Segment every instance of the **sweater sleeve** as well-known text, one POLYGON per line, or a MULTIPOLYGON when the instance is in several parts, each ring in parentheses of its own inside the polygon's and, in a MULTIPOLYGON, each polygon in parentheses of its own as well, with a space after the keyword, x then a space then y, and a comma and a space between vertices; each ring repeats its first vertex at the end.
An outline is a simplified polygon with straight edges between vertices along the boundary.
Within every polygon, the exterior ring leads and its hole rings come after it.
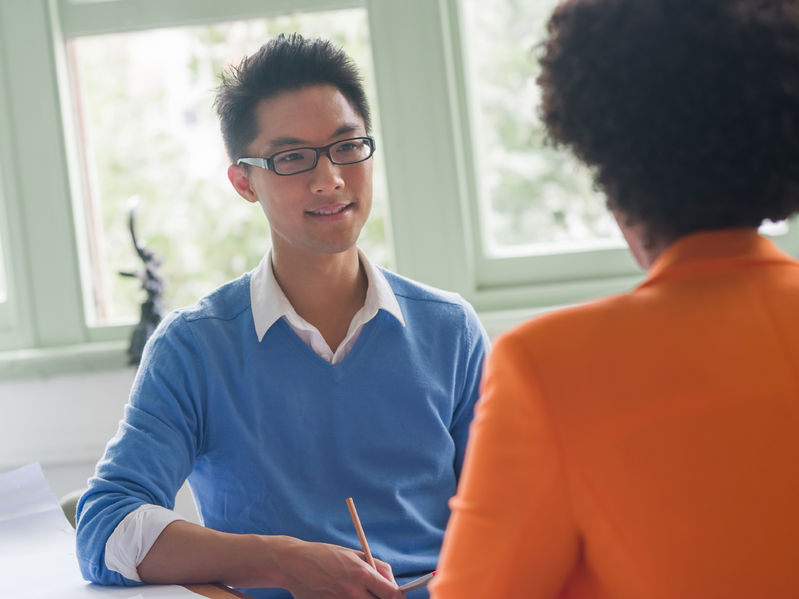
POLYGON ((132 585, 140 583, 106 567, 106 542, 113 532, 128 514, 146 504, 173 509, 176 493, 192 469, 201 442, 198 403, 201 365, 193 352, 188 331, 180 330, 179 320, 173 319, 155 333, 146 347, 124 416, 113 439, 109 443, 77 508, 77 551, 79 566, 85 579, 103 584, 132 585))
POLYGON ((483 364, 491 343, 473 308, 465 301, 465 321, 463 330, 465 338, 465 348, 458 378, 462 385, 459 399, 454 412, 450 432, 455 444, 455 462, 454 466, 456 474, 460 478, 469 433, 469 429, 474 413, 474 409, 480 394, 480 384, 483 371, 483 364))
POLYGON ((514 337, 504 336, 497 341, 487 365, 483 396, 478 405, 459 489, 451 504, 453 512, 445 537, 438 572, 432 584, 433 599, 508 597, 544 598, 557 596, 574 567, 579 551, 579 538, 571 513, 560 451, 543 403, 543 397, 534 375, 533 366, 526 361, 522 346, 514 337))

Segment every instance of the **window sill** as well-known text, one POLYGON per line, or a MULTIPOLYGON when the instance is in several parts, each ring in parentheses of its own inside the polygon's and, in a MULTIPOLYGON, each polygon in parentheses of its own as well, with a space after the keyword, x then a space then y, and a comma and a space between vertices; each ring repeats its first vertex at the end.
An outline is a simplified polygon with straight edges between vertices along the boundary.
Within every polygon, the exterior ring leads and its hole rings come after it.
MULTIPOLYGON (((127 362, 127 349, 129 341, 125 339, 93 342, 60 347, 0 351, 0 381, 48 379, 55 376, 116 370, 131 367, 127 362)), ((536 316, 593 299, 597 294, 587 293, 587 297, 569 298, 573 301, 562 301, 543 306, 534 306, 535 302, 525 302, 531 307, 504 309, 477 309, 478 315, 490 338, 494 338, 498 335, 536 316)), ((602 290, 608 293, 619 290, 602 290)))
MULTIPOLYGON (((0 381, 47 379, 55 376, 116 370, 129 367, 127 360, 128 340, 115 340, 47 348, 11 350, 0 352, 0 381)), ((491 339, 505 331, 535 316, 568 306, 568 304, 518 309, 492 310, 479 310, 478 315, 491 339)))
POLYGON ((0 352, 0 381, 23 379, 38 379, 81 372, 94 372, 128 367, 126 354, 128 342, 125 340, 46 348, 16 350, 0 352))

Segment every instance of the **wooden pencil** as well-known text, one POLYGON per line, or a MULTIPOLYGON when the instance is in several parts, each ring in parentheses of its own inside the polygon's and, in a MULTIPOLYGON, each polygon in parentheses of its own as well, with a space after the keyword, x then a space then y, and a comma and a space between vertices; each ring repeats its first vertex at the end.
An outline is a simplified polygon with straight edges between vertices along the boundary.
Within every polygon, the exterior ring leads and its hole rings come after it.
POLYGON ((361 545, 362 550, 371 566, 376 570, 376 565, 368 544, 366 537, 355 507, 352 497, 346 498, 346 503, 350 513, 351 518, 361 545))

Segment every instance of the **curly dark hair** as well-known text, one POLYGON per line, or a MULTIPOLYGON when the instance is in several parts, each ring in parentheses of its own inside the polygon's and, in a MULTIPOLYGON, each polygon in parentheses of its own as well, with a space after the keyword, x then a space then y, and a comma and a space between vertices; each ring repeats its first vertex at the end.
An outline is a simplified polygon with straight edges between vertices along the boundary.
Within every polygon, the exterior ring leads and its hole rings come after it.
POLYGON ((339 89, 363 120, 367 134, 371 131, 370 111, 362 80, 355 63, 342 49, 323 39, 307 39, 297 33, 288 35, 280 34, 265 44, 257 51, 223 73, 216 97, 215 106, 220 119, 222 133, 229 158, 234 163, 245 154, 249 145, 258 135, 255 114, 256 107, 262 101, 286 91, 291 91, 318 84, 329 84, 339 89))
POLYGON ((650 238, 668 241, 698 230, 758 226, 764 219, 781 220, 799 211, 799 0, 564 0, 549 19, 547 40, 540 48, 541 116, 551 142, 568 148, 594 170, 595 184, 606 193, 608 205, 631 221, 641 223, 650 238))

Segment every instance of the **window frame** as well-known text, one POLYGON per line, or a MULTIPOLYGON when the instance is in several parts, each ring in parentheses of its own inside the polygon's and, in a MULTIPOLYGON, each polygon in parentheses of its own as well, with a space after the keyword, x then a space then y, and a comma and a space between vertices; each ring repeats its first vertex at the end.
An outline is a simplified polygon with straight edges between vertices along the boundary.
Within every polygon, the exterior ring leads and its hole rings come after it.
MULTIPOLYGON (((26 2, 0 2, 0 129, 10 132, 0 140, 0 210, 5 210, 6 226, 2 232, 10 301, 0 306, 0 379, 125 367, 128 339, 133 326, 88 326, 83 300, 89 291, 80 272, 88 257, 83 246, 81 184, 66 73, 65 39, 77 36, 124 32, 311 11, 364 8, 367 13, 381 129, 378 148, 384 153, 389 202, 389 232, 398 273, 461 294, 473 304, 492 335, 535 313, 629 289, 644 278, 625 247, 545 255, 495 258, 488 256, 481 233, 479 169, 472 147, 475 103, 470 97, 464 27, 459 0, 229 0, 225 3, 193 0, 30 0, 26 2), (422 159, 405 139, 425 139, 427 151, 422 159), (11 61, 11 56, 25 56, 25 61, 11 61)), ((776 240, 791 253, 799 256, 799 222, 794 222, 789 234, 776 240)))
MULTIPOLYGON (((16 299, 19 295, 17 291, 19 285, 15 280, 15 272, 12 268, 11 257, 16 253, 12 248, 13 241, 11 237, 10 215, 15 206, 7 202, 6 198, 13 197, 13 181, 12 174, 6 167, 11 161, 11 141, 8 136, 1 136, 0 141, 0 264, 5 282, 5 294, 0 299, 0 332, 11 334, 15 328, 14 323, 19 321, 16 299)), ((7 86, 4 78, 0 76, 0 130, 8 131, 7 108, 7 86)), ((4 65, 5 51, 0 46, 0 66, 4 65)), ((4 66, 0 73, 6 72, 4 66)))
MULTIPOLYGON (((482 216, 487 202, 478 175, 481 167, 475 148, 477 99, 472 94, 471 72, 468 65, 469 53, 465 20, 459 0, 446 0, 452 23, 453 47, 459 49, 455 56, 456 62, 452 69, 456 98, 460 98, 459 127, 463 152, 465 197, 472 234, 470 238, 473 274, 471 299, 482 312, 498 311, 497 317, 505 322, 502 311, 516 311, 526 304, 529 315, 550 309, 628 290, 643 281, 646 276, 623 241, 616 243, 612 240, 586 243, 584 248, 575 247, 559 252, 545 252, 493 257, 487 246, 487 236, 483 234, 482 216)), ((776 244, 789 254, 799 257, 799 215, 790 221, 789 232, 772 237, 776 244)))
POLYGON ((56 348, 60 351, 80 341, 83 326, 77 310, 81 305, 77 284, 73 231, 64 223, 71 223, 70 198, 63 147, 60 107, 55 85, 56 77, 51 49, 53 45, 46 3, 0 3, 0 35, 3 43, 0 52, 4 77, 0 91, 0 122, 5 132, 0 150, 0 168, 3 174, 3 203, 7 220, 5 245, 9 292, 9 304, 0 341, 0 376, 41 372, 43 362, 34 357, 37 349, 56 348), (15 56, 24 56, 25 60, 11 60, 15 56))

